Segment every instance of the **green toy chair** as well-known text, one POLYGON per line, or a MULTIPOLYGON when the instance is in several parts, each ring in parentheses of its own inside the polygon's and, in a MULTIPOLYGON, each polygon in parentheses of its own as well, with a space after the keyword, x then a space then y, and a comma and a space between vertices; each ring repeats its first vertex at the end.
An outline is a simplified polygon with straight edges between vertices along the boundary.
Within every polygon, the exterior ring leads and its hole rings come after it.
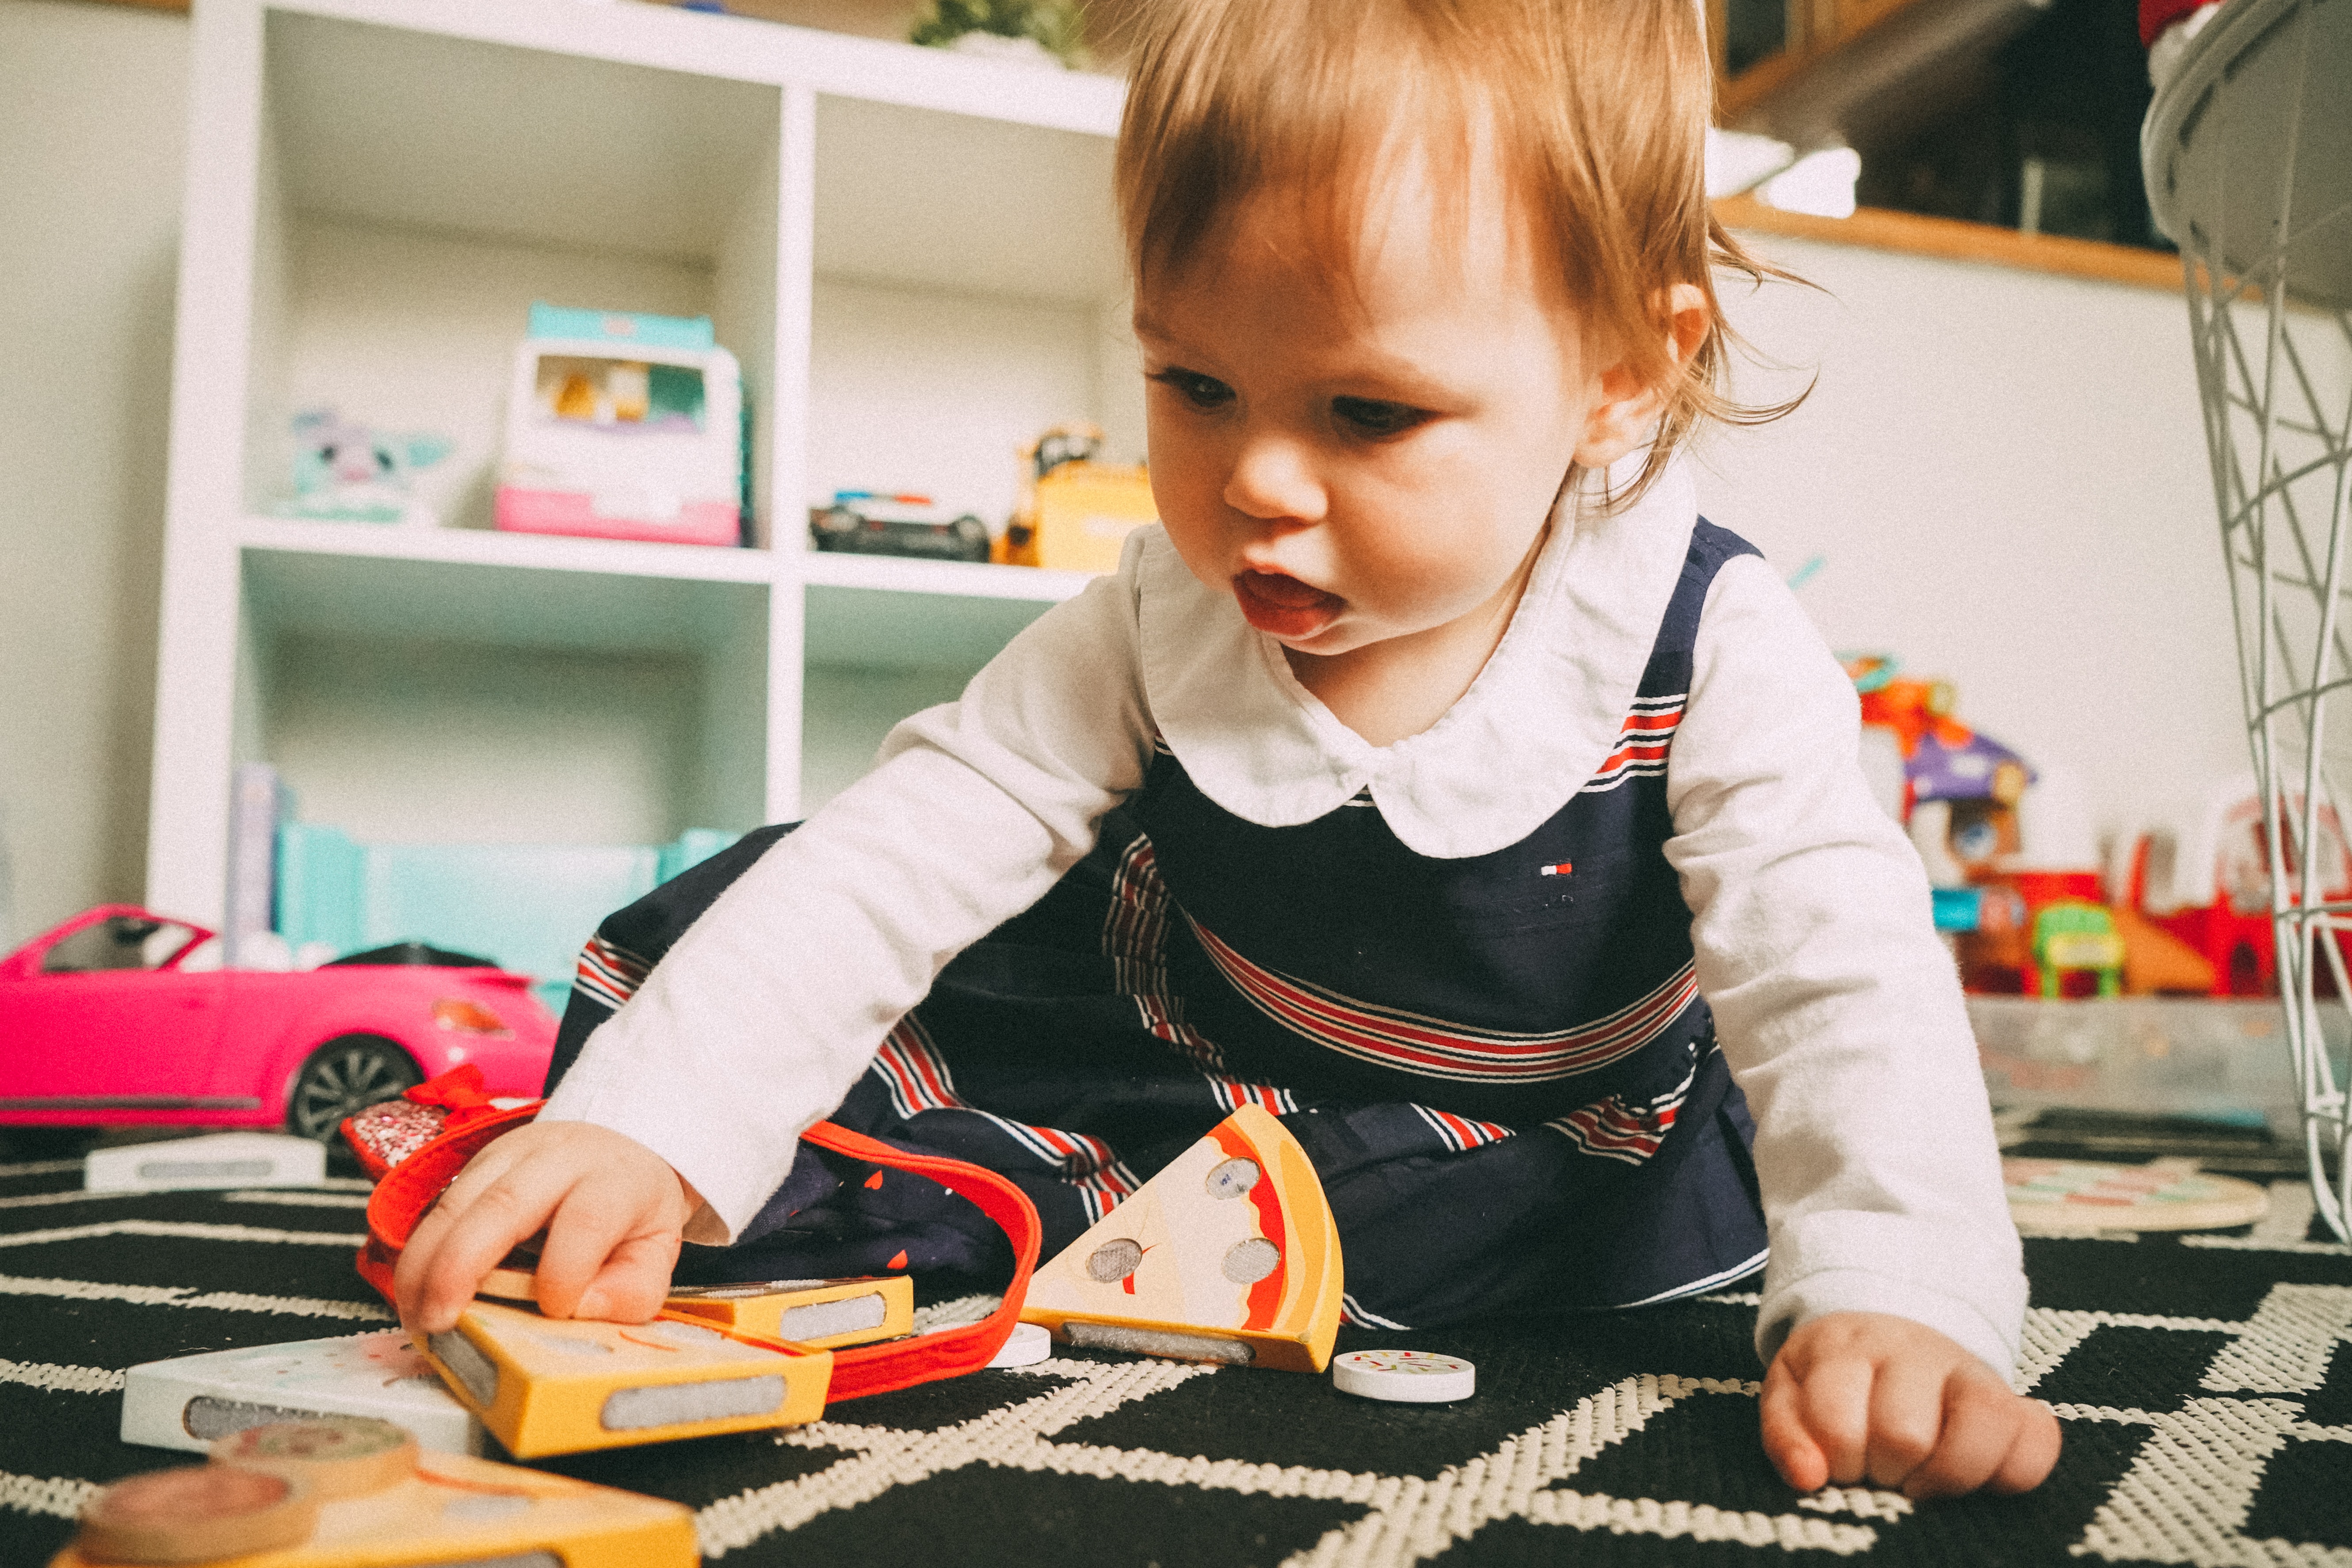
POLYGON ((2081 900, 2062 900, 2046 906, 2033 918, 2031 944, 2039 977, 2039 994, 2047 1000, 2063 995, 2063 976, 2068 971, 2087 970, 2097 973, 2099 997, 2115 997, 2121 994, 2121 973, 2126 949, 2109 912, 2103 906, 2081 900))

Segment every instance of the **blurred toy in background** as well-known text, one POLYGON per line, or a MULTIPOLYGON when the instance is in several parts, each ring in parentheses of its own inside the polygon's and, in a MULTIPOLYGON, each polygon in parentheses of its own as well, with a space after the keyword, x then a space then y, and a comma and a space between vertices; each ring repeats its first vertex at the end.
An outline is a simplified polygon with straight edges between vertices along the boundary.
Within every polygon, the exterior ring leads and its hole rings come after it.
POLYGON ((1053 426, 1022 453, 1024 468, 1021 497, 1003 540, 1001 559, 1007 563, 1103 574, 1115 570, 1128 533, 1158 519, 1145 466, 1121 467, 1095 462, 1105 437, 1099 427, 1081 422, 1053 426))
POLYGON ((307 519, 436 525, 439 520, 432 507, 413 492, 413 475, 445 459, 453 448, 448 437, 425 432, 392 433, 344 419, 331 406, 299 413, 292 420, 294 494, 271 505, 273 516, 307 519))
POLYGON ((1013 62, 1078 68, 1087 63, 1082 5, 1076 0, 934 0, 908 34, 909 42, 1013 62))
POLYGON ((715 342, 711 320, 570 309, 534 303, 525 342, 517 349, 508 404, 505 452, 495 502, 496 526, 504 531, 726 545, 741 542, 744 484, 743 398, 738 363, 715 342))
POLYGON ((2179 934, 2141 915, 2130 900, 2111 906, 2092 813, 2080 780, 2065 769, 2033 770, 2020 754, 1958 720, 1956 689, 1947 680, 1904 678, 1889 654, 1848 655, 1845 664, 1861 697, 1866 764, 1874 742, 1902 759, 1899 818, 1921 858, 1932 889, 1936 922, 1951 942, 1965 987, 1973 992, 2070 995, 2207 992, 2213 970, 2179 934))
POLYGON ((949 515, 927 496, 860 490, 836 490, 831 507, 811 510, 811 538, 817 550, 985 563, 992 555, 992 540, 986 525, 975 514, 949 515))
POLYGON ((2084 900, 2062 900, 2044 906, 2034 918, 2031 940, 2033 970, 2024 989, 2051 1000, 2063 995, 2065 975, 2081 971, 2093 976, 2098 996, 2110 997, 2120 995, 2126 949, 2110 912, 2101 905, 2084 900))
POLYGON ((1890 756, 1899 760, 1899 778, 1874 784, 1894 816, 1904 823, 1929 874, 1937 927, 1948 933, 2012 933, 2024 927, 2026 912, 2009 889, 1979 887, 1997 858, 2020 847, 2015 809, 2033 777, 2021 757, 1956 720, 1957 692, 1949 681, 1902 677, 1894 655, 1872 653, 1843 656, 1861 700, 1864 761, 1890 756))
MULTIPOLYGON (((2119 837, 2108 869, 2118 904, 2142 923, 2168 934, 2192 954, 2207 972, 2206 990, 2215 996, 2273 994, 2278 987, 2269 882, 2270 850, 2262 798, 2250 773, 2209 791, 2202 798, 2119 837)), ((2312 815, 2323 900, 2352 899, 2352 858, 2337 812, 2323 802, 2312 815)), ((2289 898, 2302 900, 2302 847, 2291 842, 2280 847, 2289 898)), ((2283 819, 2292 826, 2304 821, 2305 802, 2299 795, 2284 802, 2283 819)), ((2323 961, 2315 976, 2323 994, 2336 989, 2333 967, 2323 961)))

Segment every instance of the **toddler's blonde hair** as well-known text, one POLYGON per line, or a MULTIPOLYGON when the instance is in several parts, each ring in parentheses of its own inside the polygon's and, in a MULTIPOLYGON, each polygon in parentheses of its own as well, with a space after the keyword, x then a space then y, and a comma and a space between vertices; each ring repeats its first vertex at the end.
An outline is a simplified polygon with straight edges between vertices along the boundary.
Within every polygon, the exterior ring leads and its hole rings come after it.
POLYGON ((1794 405, 1745 408, 1724 396, 1727 334, 1712 276, 1722 266, 1758 279, 1779 273, 1749 258, 1711 216, 1705 188, 1705 136, 1715 87, 1696 0, 1148 0, 1135 16, 1130 88, 1115 163, 1120 215, 1137 287, 1181 273, 1244 199, 1273 188, 1300 192, 1309 235, 1323 266, 1343 279, 1355 256, 1360 216, 1400 139, 1423 152, 1439 201, 1441 230, 1459 234, 1475 162, 1493 158, 1542 277, 1556 280, 1588 343, 1601 343, 1664 399, 1658 436, 1640 477, 1613 500, 1623 504, 1645 489, 1702 419, 1760 423, 1794 405), (1695 284, 1706 297, 1709 330, 1677 367, 1666 346, 1665 292, 1675 283, 1695 284))

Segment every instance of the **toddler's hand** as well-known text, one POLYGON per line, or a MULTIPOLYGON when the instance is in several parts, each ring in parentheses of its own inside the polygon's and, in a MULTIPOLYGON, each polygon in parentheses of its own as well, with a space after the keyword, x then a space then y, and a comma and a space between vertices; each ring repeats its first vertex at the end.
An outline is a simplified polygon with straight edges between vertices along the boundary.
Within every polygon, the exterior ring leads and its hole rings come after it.
POLYGON ((473 1158, 416 1227, 400 1257, 394 1280, 401 1324, 415 1333, 449 1331, 484 1279, 516 1244, 546 1228, 536 1270, 538 1303, 546 1315, 645 1322, 659 1309, 667 1292, 684 1227, 701 1204, 698 1195, 663 1159, 625 1135, 585 1122, 532 1122, 494 1140, 473 1158))
POLYGON ((1785 1480, 1801 1492, 1866 1481, 1918 1499, 1964 1494, 1982 1489, 2005 1494, 2030 1490, 2043 1480, 2058 1458, 2059 1426, 2048 1405, 2017 1395, 1990 1366, 1939 1332, 1905 1318, 1848 1311, 1815 1319, 1794 1329, 1771 1363, 1760 1400, 1765 1450, 1785 1480))

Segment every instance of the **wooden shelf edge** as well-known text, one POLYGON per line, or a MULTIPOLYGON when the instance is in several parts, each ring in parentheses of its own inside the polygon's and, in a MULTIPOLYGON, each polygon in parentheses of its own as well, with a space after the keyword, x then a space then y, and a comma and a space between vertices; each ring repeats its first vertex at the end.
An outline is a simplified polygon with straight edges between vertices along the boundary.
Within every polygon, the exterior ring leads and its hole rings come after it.
POLYGON ((2179 293, 2184 285, 2180 260, 2170 254, 2098 241, 2021 232, 1991 226, 1884 209, 1861 208, 1850 218, 1831 218, 1775 209, 1748 195, 1717 199, 1713 212, 1729 228, 2090 279, 2179 293))

